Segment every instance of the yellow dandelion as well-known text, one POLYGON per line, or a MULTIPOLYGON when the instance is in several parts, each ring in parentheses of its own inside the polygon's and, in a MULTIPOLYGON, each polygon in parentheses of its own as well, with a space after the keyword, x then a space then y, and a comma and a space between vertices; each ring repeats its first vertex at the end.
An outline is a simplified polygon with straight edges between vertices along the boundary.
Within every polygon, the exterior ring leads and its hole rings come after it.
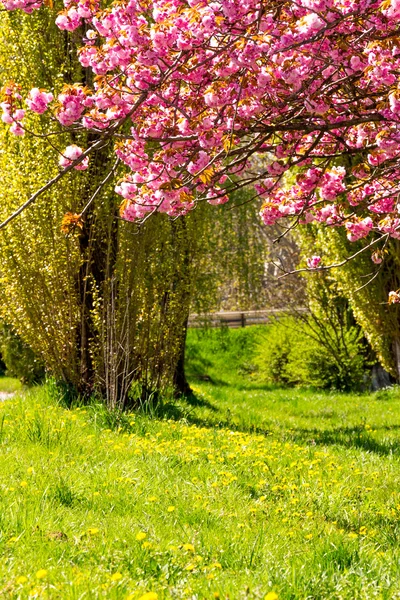
POLYGON ((278 596, 276 592, 272 591, 268 593, 267 593, 264 599, 265 600, 278 600, 278 596))
POLYGON ((21 585, 27 582, 28 580, 29 579, 25 576, 20 576, 16 578, 16 583, 19 585, 21 585))
POLYGON ((7 542, 7 544, 11 544, 10 545, 18 541, 18 537, 14 536, 10 538, 7 542))
POLYGON ((362 526, 359 531, 360 535, 365 535, 367 532, 367 528, 364 526, 362 526))
POLYGON ((154 592, 147 592, 138 599, 139 600, 158 600, 158 594, 154 592))
POLYGON ((183 545, 182 548, 186 551, 194 552, 195 548, 194 548, 193 544, 187 543, 183 545))
POLYGON ((99 529, 97 528, 88 528, 86 532, 89 535, 95 535, 99 533, 99 529))
POLYGON ((36 573, 36 578, 40 580, 45 578, 47 576, 48 572, 46 569, 39 569, 36 573))
POLYGON ((23 488, 28 486, 27 480, 26 482, 25 480, 20 482, 20 486, 23 487, 23 488))
POLYGON ((141 531, 142 532, 137 533, 136 538, 137 541, 141 541, 145 539, 147 535, 145 532, 141 531))
POLYGON ((175 506, 169 506, 167 509, 168 512, 173 512, 175 510, 175 506))
POLYGON ((120 572, 114 572, 116 573, 112 574, 110 578, 113 582, 121 580, 123 576, 120 572))

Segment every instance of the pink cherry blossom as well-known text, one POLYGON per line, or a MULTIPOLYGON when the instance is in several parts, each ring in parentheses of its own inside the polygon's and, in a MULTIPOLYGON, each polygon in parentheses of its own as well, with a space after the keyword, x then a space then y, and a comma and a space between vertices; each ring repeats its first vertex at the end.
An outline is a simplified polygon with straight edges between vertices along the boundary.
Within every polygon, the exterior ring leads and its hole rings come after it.
POLYGON ((321 261, 321 257, 315 255, 307 259, 307 267, 311 269, 316 269, 319 265, 321 261))
POLYGON ((25 134, 25 130, 23 128, 20 123, 14 121, 10 128, 10 132, 17 136, 22 136, 25 134))
POLYGON ((381 264, 383 260, 381 253, 379 251, 375 251, 371 256, 371 260, 376 264, 381 264))
MULTIPOLYGON (((77 54, 82 67, 91 71, 93 83, 86 87, 78 81, 57 91, 52 112, 46 111, 53 100, 52 92, 33 88, 24 100, 18 84, 5 81, 1 95, 2 120, 15 135, 23 135, 26 119, 24 108, 58 121, 56 129, 70 128, 77 134, 88 131, 88 156, 97 142, 112 144, 125 172, 115 188, 123 201, 121 213, 126 220, 141 219, 158 210, 173 217, 188 213, 202 200, 216 206, 227 201, 229 192, 247 182, 262 205, 260 214, 263 224, 316 223, 345 228, 350 241, 361 240, 373 232, 375 236, 400 238, 400 219, 397 205, 400 194, 400 54, 397 43, 400 0, 298 0, 278 0, 274 8, 258 0, 156 0, 149 2, 111 0, 104 7, 96 0, 63 0, 64 8, 55 18, 59 28, 83 37, 77 54)), ((29 0, 0 0, 7 10, 21 9, 28 13, 41 6, 41 2, 29 0)), ((68 167, 84 150, 70 145, 60 158, 60 167, 68 167)), ((88 167, 87 157, 75 167, 79 171, 88 167)))
POLYGON ((398 291, 390 291, 388 295, 388 300, 389 304, 398 303, 400 303, 400 295, 398 291))
MULTIPOLYGON (((69 145, 63 152, 59 160, 59 165, 63 168, 70 166, 71 164, 83 154, 83 150, 76 145, 69 145)), ((82 161, 74 166, 74 169, 79 170, 87 170, 89 162, 89 157, 85 157, 82 161)))
POLYGON ((39 114, 44 113, 47 109, 49 103, 53 101, 53 94, 45 92, 45 91, 38 88, 33 88, 29 93, 26 102, 30 110, 39 114))
POLYGON ((346 228, 348 232, 347 236, 350 241, 356 241, 367 236, 370 232, 373 227, 373 221, 369 216, 361 220, 355 220, 351 222, 346 223, 346 228))

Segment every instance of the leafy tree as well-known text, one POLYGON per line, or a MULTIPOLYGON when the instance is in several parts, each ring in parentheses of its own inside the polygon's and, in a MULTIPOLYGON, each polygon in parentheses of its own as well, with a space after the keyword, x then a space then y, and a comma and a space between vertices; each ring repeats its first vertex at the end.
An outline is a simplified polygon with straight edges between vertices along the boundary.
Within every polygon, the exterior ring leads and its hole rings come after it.
MULTIPOLYGON (((108 149, 99 149, 86 172, 80 177, 70 174, 40 197, 30 213, 5 230, 0 240, 1 264, 1 316, 29 345, 51 373, 85 395, 97 390, 106 397, 110 406, 122 406, 139 400, 129 395, 132 381, 140 383, 136 388, 144 398, 153 390, 173 384, 185 388, 185 382, 180 364, 194 277, 193 263, 205 220, 201 210, 185 219, 173 222, 160 215, 138 228, 118 219, 118 203, 110 185, 106 181, 81 220, 73 220, 78 207, 92 197, 115 162, 108 149)), ((17 76, 28 84, 34 79, 53 86, 61 85, 66 78, 75 76, 83 70, 71 57, 72 43, 69 35, 59 31, 52 22, 52 16, 42 12, 25 18, 15 14, 2 14, 0 68, 7 77, 17 76), (30 51, 26 54, 21 51, 21 44, 30 51)), ((16 138, 3 129, 0 136, 0 159, 2 174, 0 190, 2 216, 19 203, 20 196, 57 174, 57 151, 49 148, 45 137, 16 138), (33 171, 32 157, 36 157, 33 171)), ((39 126, 37 118, 32 116, 31 127, 39 126)), ((47 135, 50 129, 43 123, 42 134, 47 135)))
MULTIPOLYGON (((275 0, 267 5, 259 0, 223 0, 195 3, 182 0, 147 2, 116 2, 102 7, 98 1, 68 0, 56 19, 57 27, 84 39, 77 57, 85 72, 84 82, 78 75, 61 90, 45 91, 35 86, 27 94, 12 80, 3 87, 3 119, 17 137, 25 134, 27 124, 22 92, 29 110, 45 120, 54 119, 53 133, 61 132, 60 126, 72 130, 86 150, 74 142, 60 152, 60 173, 35 193, 9 217, 13 218, 73 169, 87 170, 92 154, 114 141, 115 152, 128 171, 115 190, 124 198, 120 211, 125 220, 143 220, 157 210, 173 217, 187 213, 203 199, 213 205, 228 202, 227 190, 254 184, 257 196, 267 198, 261 212, 265 224, 274 223, 284 215, 334 225, 345 225, 351 242, 363 238, 375 229, 381 242, 398 235, 397 203, 398 187, 398 114, 400 102, 396 85, 399 59, 395 44, 399 11, 396 0, 377 2, 355 0, 349 4, 338 0, 301 0, 296 4, 283 0, 275 0), (337 166, 337 158, 357 157, 356 167, 337 166), (284 182, 293 169, 297 172, 296 184, 288 189, 284 182), (262 169, 252 169, 252 162, 255 155, 264 156, 262 169)), ((2 0, 6 10, 20 8, 28 13, 41 7, 41 0, 2 0)), ((81 212, 65 217, 68 223, 79 223, 81 212)), ((307 266, 321 268, 316 256, 307 266)), ((400 300, 395 291, 390 299, 400 300)))
MULTIPOLYGON (((400 380, 400 317, 398 305, 388 306, 387 299, 389 292, 400 287, 399 242, 393 239, 388 241, 382 253, 377 253, 374 258, 378 263, 373 263, 369 255, 362 252, 350 261, 346 262, 349 252, 350 243, 342 232, 321 227, 315 230, 315 234, 313 238, 314 250, 324 258, 332 260, 339 264, 344 263, 341 267, 330 271, 330 278, 340 295, 348 299, 356 320, 384 368, 398 381, 400 380)), ((363 250, 362 242, 358 242, 351 251, 363 250)))
MULTIPOLYGON (((356 242, 375 232, 372 241, 363 246, 364 250, 398 238, 399 151, 398 118, 400 98, 396 85, 400 59, 396 45, 398 9, 397 0, 385 2, 326 0, 302 0, 298 3, 276 0, 267 5, 259 0, 223 0, 195 3, 182 0, 147 2, 112 2, 103 7, 96 1, 69 0, 55 22, 62 32, 76 32, 60 43, 62 67, 46 83, 46 90, 8 79, 3 88, 3 120, 19 138, 27 132, 33 136, 26 146, 15 141, 14 153, 24 147, 45 152, 50 141, 60 166, 43 178, 48 162, 34 174, 25 157, 27 177, 31 178, 24 204, 5 203, 3 228, 57 184, 62 200, 52 214, 63 208, 63 231, 75 240, 68 248, 79 263, 78 286, 73 276, 68 283, 78 290, 77 310, 70 308, 80 327, 78 338, 80 353, 70 364, 78 364, 79 381, 92 381, 92 366, 102 353, 90 348, 89 340, 95 337, 95 323, 104 323, 104 306, 113 305, 122 285, 112 283, 119 264, 116 251, 121 238, 118 211, 125 221, 136 221, 163 243, 165 231, 175 237, 174 225, 158 219, 150 226, 148 217, 158 211, 174 218, 187 214, 204 201, 214 206, 228 202, 230 191, 253 185, 255 198, 265 199, 260 213, 265 224, 277 224, 282 218, 345 227, 349 241, 356 242), (124 199, 121 206, 108 190, 113 178, 125 175, 116 185, 116 193, 124 199), (75 185, 78 192, 67 208, 64 195, 75 185), (74 61, 74 44, 84 40, 74 61), (94 319, 95 310, 101 311, 103 321, 94 319), (83 171, 79 180, 72 175, 74 170, 83 171), (113 150, 121 165, 110 158, 113 150), (294 185, 286 185, 294 173, 294 185)), ((6 9, 45 12, 40 0, 2 0, 6 9)), ((170 296, 177 288, 169 279, 168 290, 150 294, 165 317, 165 303, 173 311, 170 296)), ((28 43, 23 49, 41 86, 42 60, 37 61, 36 47, 28 43)), ((315 254, 307 262, 308 269, 328 269, 315 254)), ((189 251, 183 248, 177 265, 189 266, 189 251)), ((61 346, 74 356, 76 343, 70 340, 61 346)), ((390 302, 400 302, 400 292, 389 289, 390 302)), ((189 294, 183 287, 181 301, 186 314, 189 294)), ((23 23, 33 31, 36 17, 31 16, 23 23)), ((12 75, 9 57, 4 63, 4 73, 12 75)), ((52 65, 56 58, 43 55, 39 58, 52 65)))

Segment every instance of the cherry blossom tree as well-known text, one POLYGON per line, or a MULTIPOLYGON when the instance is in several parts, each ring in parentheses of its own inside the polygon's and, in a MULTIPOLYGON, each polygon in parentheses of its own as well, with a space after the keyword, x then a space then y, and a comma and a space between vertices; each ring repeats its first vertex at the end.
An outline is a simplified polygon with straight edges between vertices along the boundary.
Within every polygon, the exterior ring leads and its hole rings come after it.
MULTIPOLYGON (((64 8, 55 19, 60 29, 83 35, 78 61, 94 74, 93 85, 65 85, 61 92, 40 89, 22 90, 16 82, 5 82, 2 92, 3 120, 15 135, 36 134, 25 127, 26 111, 32 111, 54 121, 54 134, 68 130, 91 132, 86 149, 75 145, 60 149, 60 173, 40 189, 0 226, 4 226, 71 169, 85 170, 94 150, 113 143, 117 157, 127 166, 125 175, 115 188, 121 199, 121 218, 141 222, 157 211, 176 217, 194 209, 201 200, 216 205, 228 202, 230 190, 253 185, 254 197, 265 198, 260 215, 266 225, 292 218, 291 226, 313 222, 345 227, 352 242, 369 236, 366 248, 372 247, 374 263, 380 262, 380 248, 390 237, 400 238, 399 194, 400 190, 400 89, 397 79, 400 67, 399 0, 343 0, 115 0, 102 6, 99 0, 64 0, 64 8)), ((1 0, 6 10, 49 10, 38 0, 1 0)), ((308 269, 326 269, 316 255, 308 260, 308 269)), ((70 216, 66 226, 79 222, 82 214, 70 216)), ((394 292, 389 300, 400 301, 400 295, 394 292)))

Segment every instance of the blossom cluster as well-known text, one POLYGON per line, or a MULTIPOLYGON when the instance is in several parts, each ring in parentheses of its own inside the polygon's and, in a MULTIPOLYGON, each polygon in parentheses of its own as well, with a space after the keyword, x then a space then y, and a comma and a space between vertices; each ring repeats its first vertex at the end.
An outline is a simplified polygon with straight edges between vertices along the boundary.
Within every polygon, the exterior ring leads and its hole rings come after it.
MULTIPOLYGON (((174 217, 192 210, 201 199, 216 205, 228 201, 228 191, 247 181, 264 201, 260 216, 267 225, 289 216, 303 223, 315 222, 345 227, 350 241, 360 240, 372 232, 399 238, 400 150, 400 51, 396 43, 399 12, 398 0, 300 0, 295 3, 283 0, 267 3, 257 0, 115 0, 103 9, 97 0, 64 0, 64 8, 55 21, 61 30, 72 31, 85 24, 79 56, 81 66, 92 70, 96 77, 90 89, 78 83, 65 87, 54 100, 52 93, 35 88, 29 92, 25 105, 19 89, 11 84, 3 89, 3 120, 17 136, 24 133, 25 106, 39 114, 50 112, 61 126, 90 131, 96 136, 113 135, 116 153, 126 167, 126 173, 115 189, 122 198, 121 217, 133 221, 157 210, 174 217), (253 156, 260 155, 262 168, 253 169, 253 156)), ((31 11, 41 3, 28 0, 2 0, 4 8, 31 11)), ((64 151, 61 166, 75 153, 64 151)))
MULTIPOLYGON (((59 163, 62 168, 68 167, 74 163, 83 153, 82 149, 76 145, 69 145, 64 151, 60 158, 59 163)), ((81 162, 75 164, 74 168, 77 170, 87 170, 89 162, 89 157, 86 156, 81 162)))
POLYGON ((21 124, 21 123, 25 115, 25 110, 19 107, 18 101, 22 99, 19 86, 12 83, 4 86, 2 90, 3 96, 3 100, 0 105, 3 112, 1 118, 4 123, 11 125, 10 130, 12 133, 18 136, 25 134, 21 124))

